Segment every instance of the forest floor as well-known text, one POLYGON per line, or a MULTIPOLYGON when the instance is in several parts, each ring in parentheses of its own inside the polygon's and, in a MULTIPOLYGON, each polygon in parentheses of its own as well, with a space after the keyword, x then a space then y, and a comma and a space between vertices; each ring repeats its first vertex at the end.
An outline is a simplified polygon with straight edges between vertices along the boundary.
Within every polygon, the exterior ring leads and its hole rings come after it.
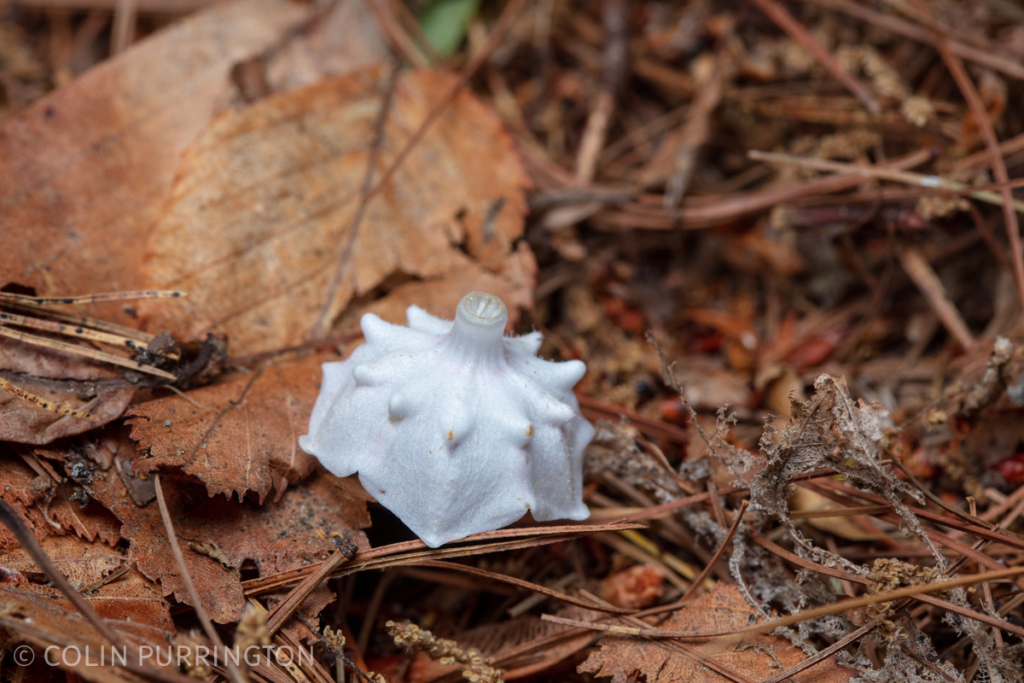
POLYGON ((597 680, 661 682, 1024 681, 1024 258, 1019 222, 1024 209, 1024 90, 1024 8, 1010 0, 602 0, 314 0, 0 0, 0 534, 0 626, 4 680, 177 681, 215 678, 238 682, 597 680), (337 479, 299 448, 321 380, 321 363, 344 359, 360 344, 363 313, 403 325, 410 304, 450 320, 461 296, 477 289, 503 298, 515 333, 543 332, 542 358, 587 362, 576 396, 597 434, 585 453, 583 494, 589 520, 538 524, 533 519, 430 550, 352 478, 337 479), (265 656, 233 662, 225 646, 265 656), (106 652, 100 666, 69 652, 106 652), (115 647, 126 648, 128 663, 109 661, 115 647))

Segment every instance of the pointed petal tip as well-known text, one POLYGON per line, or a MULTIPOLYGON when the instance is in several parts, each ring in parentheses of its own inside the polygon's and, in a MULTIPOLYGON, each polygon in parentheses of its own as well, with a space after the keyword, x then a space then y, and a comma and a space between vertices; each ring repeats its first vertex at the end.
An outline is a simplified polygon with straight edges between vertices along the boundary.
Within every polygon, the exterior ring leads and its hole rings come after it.
POLYGON ((416 305, 412 305, 407 308, 406 313, 408 323, 410 328, 426 333, 436 335, 449 333, 452 326, 452 321, 445 320, 432 315, 422 308, 416 305))

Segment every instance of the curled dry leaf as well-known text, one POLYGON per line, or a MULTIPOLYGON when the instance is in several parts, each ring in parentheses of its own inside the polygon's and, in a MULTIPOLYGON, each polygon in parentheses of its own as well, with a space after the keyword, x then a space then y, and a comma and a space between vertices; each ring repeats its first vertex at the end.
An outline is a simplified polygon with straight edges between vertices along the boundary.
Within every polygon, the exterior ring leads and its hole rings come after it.
POLYGON ((42 445, 63 437, 76 435, 103 425, 120 416, 134 394, 134 387, 110 368, 86 358, 29 344, 9 338, 0 338, 0 377, 24 391, 48 402, 92 413, 93 420, 62 415, 45 410, 0 389, 0 440, 42 445))
POLYGON ((131 436, 148 455, 135 461, 134 472, 142 476, 177 468, 205 483, 211 495, 237 493, 240 499, 249 491, 257 493, 261 503, 272 488, 276 488, 278 499, 288 485, 308 475, 317 461, 297 447, 298 437, 306 433, 310 413, 318 392, 322 361, 335 359, 315 356, 301 361, 274 365, 217 385, 189 392, 186 398, 173 396, 141 404, 130 411, 131 436))
MULTIPOLYGON (((151 329, 167 329, 183 337, 201 337, 212 330, 227 333, 233 354, 249 354, 305 342, 326 310, 328 323, 352 301, 395 279, 443 280, 456 277, 460 294, 445 303, 449 311, 466 290, 489 288, 514 306, 528 305, 533 278, 514 246, 523 233, 524 191, 528 181, 499 118, 471 94, 462 91, 427 131, 387 185, 368 202, 359 225, 354 228, 363 182, 390 80, 381 66, 261 100, 246 109, 221 115, 186 153, 167 211, 149 238, 146 265, 148 286, 184 289, 191 297, 168 306, 141 306, 151 329)), ((375 177, 391 164, 456 78, 447 72, 425 71, 399 74, 383 128, 375 177)))
MULTIPOLYGON (((686 681, 690 683, 724 683, 729 680, 701 662, 669 648, 667 643, 627 636, 606 635, 601 638, 600 647, 579 667, 579 671, 623 680, 626 676, 644 675, 649 683, 667 683, 671 681, 686 681)), ((705 657, 755 681, 766 679, 805 660, 807 656, 784 637, 762 634, 722 648, 711 642, 705 645, 689 644, 705 657)), ((695 633, 738 630, 761 621, 735 585, 718 583, 712 590, 676 612, 659 627, 665 630, 691 631, 695 633)), ((832 656, 793 676, 790 680, 798 682, 839 683, 851 680, 857 672, 839 666, 832 656)))
MULTIPOLYGON (((288 490, 277 503, 269 501, 260 506, 247 501, 238 503, 219 497, 209 497, 202 486, 164 479, 163 488, 170 514, 184 552, 186 564, 210 617, 223 624, 238 618, 245 603, 237 570, 247 558, 253 560, 262 574, 285 571, 310 562, 322 560, 335 549, 335 539, 350 539, 363 549, 369 545, 360 529, 370 525, 365 507, 366 495, 356 481, 342 480, 322 473, 299 488, 288 490)), ((161 584, 165 596, 173 593, 179 601, 190 602, 156 505, 139 507, 127 496, 119 476, 112 470, 95 472, 92 483, 84 487, 122 522, 121 535, 130 542, 128 558, 145 576, 161 584)))

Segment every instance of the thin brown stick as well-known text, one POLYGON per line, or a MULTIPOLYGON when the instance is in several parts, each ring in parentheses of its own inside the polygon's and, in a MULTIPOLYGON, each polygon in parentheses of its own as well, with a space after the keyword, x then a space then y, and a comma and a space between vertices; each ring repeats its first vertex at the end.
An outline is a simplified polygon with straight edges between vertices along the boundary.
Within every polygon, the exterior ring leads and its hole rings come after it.
POLYGON ((697 83, 699 89, 693 100, 685 121, 678 132, 680 142, 675 154, 673 171, 666 184, 663 205, 673 215, 677 213, 690 184, 691 179, 695 170, 699 151, 707 142, 711 134, 711 116, 718 107, 721 100, 723 90, 722 55, 714 55, 709 67, 697 83))
POLYGON ((582 135, 576 161, 576 178, 579 183, 586 184, 593 180, 601 152, 605 145, 608 130, 615 110, 617 94, 626 75, 628 64, 628 3, 624 0, 604 0, 602 16, 605 41, 603 53, 603 73, 600 88, 595 98, 582 135))
POLYGON ((962 317, 935 272, 917 248, 907 246, 897 248, 897 253, 903 269, 923 294, 938 318, 963 349, 970 349, 975 345, 975 340, 962 317))
POLYGON ((736 513, 727 534, 711 559, 693 580, 688 590, 676 602, 649 609, 633 615, 638 618, 667 611, 672 611, 684 605, 695 596, 715 565, 721 558, 734 537, 749 506, 749 500, 743 500, 740 508, 736 513))
POLYGON ((968 498, 971 503, 971 512, 965 512, 941 499, 941 498, 930 491, 898 458, 893 458, 892 463, 906 475, 913 485, 933 503, 939 507, 971 524, 975 524, 991 529, 995 529, 997 525, 986 520, 979 518, 973 505, 973 498, 968 498))
POLYGON ((441 115, 458 92, 462 90, 479 67, 489 58, 513 23, 525 3, 525 0, 511 0, 505 7, 482 49, 465 65, 458 78, 439 99, 429 112, 423 122, 407 142, 367 195, 367 202, 376 196, 390 181, 399 168, 437 118, 441 115))
POLYGON ((339 566, 355 557, 357 549, 353 543, 348 546, 335 550, 327 560, 321 563, 316 572, 312 574, 292 589, 287 596, 270 611, 267 617, 266 628, 269 637, 280 629, 301 605, 304 600, 339 566))
POLYGON ((789 513, 790 519, 812 519, 836 517, 846 517, 858 515, 872 515, 892 510, 891 505, 872 505, 870 506, 862 506, 817 510, 796 511, 789 513))
MULTIPOLYGON (((983 595, 983 605, 987 612, 994 615, 996 611, 990 584, 986 581, 981 584, 983 595)), ((998 650, 1004 647, 1000 629, 993 629, 993 636, 998 650)), ((967 499, 971 515, 977 516, 976 499, 972 496, 968 496, 967 499)), ((984 572, 984 567, 979 566, 979 572, 984 572)))
MULTIPOLYGON (((838 11, 905 37, 927 44, 934 44, 934 35, 928 29, 897 17, 875 11, 866 6, 845 0, 800 0, 803 2, 838 11)), ((955 54, 974 63, 987 67, 1018 79, 1024 80, 1024 68, 1019 59, 996 54, 955 41, 949 41, 949 48, 955 54)))
POLYGON ((10 530, 20 544, 58 589, 63 593, 79 612, 109 641, 116 646, 121 647, 125 646, 125 640, 103 620, 86 598, 77 591, 44 551, 34 536, 25 526, 22 520, 6 501, 0 500, 0 522, 10 530))
MULTIPOLYGON (((950 169, 955 172, 963 171, 990 163, 992 158, 990 150, 986 149, 970 155, 960 158, 950 164, 950 169)), ((1004 157, 1019 152, 1024 151, 1024 132, 1000 143, 999 148, 1000 155, 1004 157)))
MULTIPOLYGON (((904 505, 908 510, 919 517, 951 528, 960 530, 988 540, 1002 543, 1018 549, 1024 549, 1024 538, 1004 529, 990 528, 990 523, 984 522, 985 526, 981 526, 977 523, 969 523, 957 518, 939 514, 911 505, 904 505)), ((882 505, 886 502, 882 497, 849 487, 834 481, 823 480, 818 484, 825 489, 830 489, 882 505)))
POLYGON ((47 320, 8 312, 0 310, 0 323, 5 324, 42 330, 79 338, 87 339, 120 347, 132 347, 136 342, 126 337, 90 329, 84 326, 72 325, 53 320, 47 320))
POLYGON ((384 86, 381 105, 374 123, 375 136, 370 148, 359 199, 355 214, 349 227, 349 234, 342 243, 335 260, 335 268, 320 313, 312 329, 312 340, 318 340, 325 335, 331 322, 329 315, 338 290, 349 266, 356 241, 367 206, 371 198, 370 193, 381 150, 384 144, 386 123, 391 107, 401 66, 394 60, 390 66, 388 77, 384 86))
POLYGON ((842 602, 811 609, 776 619, 768 620, 754 626, 730 631, 702 632, 673 631, 646 627, 627 627, 586 622, 547 615, 542 615, 543 620, 570 626, 587 627, 596 630, 654 638, 702 639, 726 637, 739 640, 745 636, 763 633, 782 627, 789 626, 808 620, 878 603, 892 602, 902 598, 916 598, 921 595, 948 590, 952 588, 978 583, 982 581, 1015 577, 1024 574, 1024 566, 981 574, 975 574, 872 594, 849 599, 842 602))
MULTIPOLYGON (((730 221, 745 215, 759 212, 779 204, 825 193, 841 191, 860 184, 864 181, 864 173, 859 172, 839 174, 816 179, 786 187, 746 192, 720 199, 712 203, 705 203, 686 206, 686 200, 675 215, 660 206, 650 207, 639 204, 626 204, 619 211, 605 210, 596 215, 605 225, 662 230, 679 228, 686 229, 702 229, 730 221)), ((909 169, 930 161, 933 157, 931 150, 923 149, 878 165, 872 168, 897 169, 909 169)), ((603 227, 599 221, 595 227, 603 227)))
POLYGON ((129 47, 133 41, 135 32, 138 9, 138 0, 116 0, 114 10, 114 19, 111 34, 110 50, 112 55, 121 53, 129 47))
MULTIPOLYGON (((974 84, 963 65, 962 60, 953 53, 946 37, 939 32, 933 30, 934 44, 967 103, 983 137, 990 155, 992 168, 996 181, 1004 183, 1010 181, 1006 165, 999 148, 999 143, 992 121, 974 84)), ((1024 255, 1017 216, 1012 206, 1013 196, 1008 188, 1001 190, 1003 202, 1003 212, 1018 292, 1022 308, 1024 308, 1024 255)), ((922 0, 911 0, 915 7, 927 18, 932 19, 931 8, 922 0)))
POLYGON ((754 4, 797 43, 809 51, 829 73, 844 85, 864 106, 871 114, 876 115, 881 112, 881 107, 868 88, 838 63, 828 50, 818 41, 784 8, 774 0, 753 0, 754 4))
MULTIPOLYGON (((194 609, 205 633, 215 647, 224 650, 225 646, 208 615, 192 579, 174 529, 162 489, 160 474, 154 476, 154 486, 159 510, 171 548, 194 609)), ((225 657, 225 662, 232 679, 236 683, 247 683, 245 677, 230 657, 225 657)))
POLYGON ((75 345, 10 329, 0 323, 0 335, 30 344, 60 351, 123 367, 140 372, 157 376, 172 381, 176 381, 177 377, 171 373, 152 367, 139 364, 129 359, 102 352, 88 347, 75 345))
MULTIPOLYGON (((642 525, 627 523, 563 525, 549 527, 511 528, 473 535, 462 540, 468 547, 449 547, 430 549, 421 541, 408 541, 375 548, 360 553, 343 569, 343 574, 388 566, 400 566, 404 564, 416 565, 422 560, 434 560, 495 552, 523 546, 517 545, 523 541, 504 542, 500 539, 516 539, 528 536, 527 542, 536 545, 551 543, 601 531, 615 531, 631 529, 644 529, 642 525), (481 541, 485 542, 478 545, 469 545, 481 541)), ((243 590, 247 596, 263 593, 296 583, 317 570, 321 562, 303 567, 242 582, 243 590)))
POLYGON ((522 588, 544 596, 587 609, 607 612, 617 614, 630 614, 632 610, 597 604, 589 600, 583 600, 559 591, 534 583, 495 572, 457 563, 431 560, 419 562, 417 566, 432 567, 449 571, 457 571, 522 588))
MULTIPOLYGON (((938 607, 1015 634, 1024 636, 1024 628, 1020 627, 987 614, 970 609, 929 595, 919 594, 911 597, 915 600, 919 600, 938 607)), ((754 540, 770 551, 804 568, 838 578, 865 585, 869 585, 870 581, 865 577, 838 569, 826 567, 799 557, 785 550, 763 537, 756 536, 754 540)), ((982 577, 985 573, 982 568, 976 576, 983 587, 989 583, 982 577)))
POLYGON ((40 297, 4 292, 0 292, 0 301, 6 301, 39 305, 87 304, 144 299, 181 298, 188 296, 186 292, 175 290, 141 290, 135 291, 114 292, 61 297, 40 297))
POLYGON ((147 344, 153 340, 155 336, 136 329, 103 320, 61 311, 44 306, 22 301, 4 301, 3 305, 7 308, 44 316, 48 319, 59 321, 78 327, 86 327, 94 330, 107 332, 121 337, 133 339, 147 344))
POLYGON ((775 675, 760 682, 762 683, 781 683, 836 653, 848 646, 858 641, 877 627, 873 624, 866 624, 845 636, 828 647, 819 651, 814 655, 775 675))
POLYGON ((89 420, 95 419, 94 413, 81 411, 31 393, 12 383, 0 376, 0 389, 25 402, 58 415, 89 420))
MULTIPOLYGON (((623 522, 640 521, 652 519, 667 512, 671 512, 692 505, 708 501, 710 494, 705 492, 682 498, 662 504, 650 507, 628 515, 618 520, 623 522)), ((793 478, 794 482, 820 478, 830 477, 836 474, 835 470, 827 469, 803 473, 793 478)), ((723 496, 735 493, 749 493, 749 487, 731 487, 717 491, 719 496, 723 496)))
POLYGON ((653 438, 663 438, 679 444, 686 444, 689 440, 689 433, 681 427, 645 416, 621 406, 605 403, 593 398, 581 394, 577 394, 581 410, 588 419, 608 419, 616 421, 623 416, 630 421, 641 433, 653 438))
POLYGON ((429 59, 421 48, 412 38, 393 14, 390 4, 385 0, 371 0, 368 4, 370 8, 375 14, 378 24, 387 36, 394 49, 417 68, 429 68, 431 64, 429 59))
MULTIPOLYGON (((699 650, 683 643, 660 640, 652 640, 654 644, 674 651, 704 667, 711 669, 735 683, 753 683, 753 681, 742 674, 730 668, 721 660, 707 656, 699 650)), ((615 617, 639 628, 645 628, 648 624, 635 616, 615 617)), ((601 601, 596 596, 592 596, 595 601, 601 601)))
MULTIPOLYGON (((749 159, 773 163, 790 164, 805 168, 842 173, 861 173, 866 178, 884 179, 929 189, 960 193, 986 203, 1002 206, 1007 202, 1005 196, 987 189, 970 187, 963 183, 934 175, 921 174, 887 168, 881 165, 870 166, 780 153, 751 150, 747 153, 749 159)), ((999 191, 1004 193, 1017 186, 1012 182, 1007 180, 994 184, 999 191)), ((1024 211, 1024 202, 1012 199, 1012 194, 1010 200, 1015 211, 1024 211)))

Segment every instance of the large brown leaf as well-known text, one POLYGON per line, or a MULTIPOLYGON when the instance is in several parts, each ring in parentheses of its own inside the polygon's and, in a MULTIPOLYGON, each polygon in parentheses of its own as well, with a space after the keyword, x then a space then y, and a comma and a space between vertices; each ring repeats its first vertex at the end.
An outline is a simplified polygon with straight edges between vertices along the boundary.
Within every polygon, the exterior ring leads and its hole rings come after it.
MULTIPOLYGON (((217 106, 228 103, 233 88, 229 75, 233 65, 274 45, 310 15, 310 7, 281 0, 251 0, 224 4, 175 25, 112 60, 104 62, 0 127, 0 233, 6 236, 0 254, 0 272, 46 294, 139 289, 141 257, 149 229, 160 214, 184 149, 205 128, 217 106)), ((129 322, 119 304, 88 309, 92 315, 129 322)))
MULTIPOLYGON (((163 633, 173 633, 175 628, 170 616, 169 607, 158 587, 132 568, 124 567, 126 559, 121 552, 100 543, 92 543, 73 536, 53 536, 42 539, 41 546, 46 554, 79 591, 86 591, 86 597, 101 616, 116 623, 118 628, 137 630, 143 627, 142 635, 152 638, 163 633), (124 572, 106 583, 107 576, 116 571, 124 572)), ((18 571, 34 580, 45 581, 45 575, 24 549, 16 548, 0 554, 0 563, 4 568, 18 571)), ((59 590, 44 583, 19 583, 16 588, 40 593, 65 604, 66 609, 75 609, 59 590)))
MULTIPOLYGON (((189 299, 142 306, 150 329, 167 329, 185 337, 199 337, 211 331, 227 332, 232 353, 247 354, 291 345, 308 339, 327 305, 328 322, 356 298, 401 278, 436 281, 457 277, 461 285, 447 307, 451 311, 464 291, 485 287, 505 296, 512 307, 528 305, 532 280, 529 253, 514 249, 523 229, 525 174, 498 117, 468 92, 461 92, 422 138, 388 185, 370 201, 355 233, 354 220, 388 80, 380 66, 263 100, 243 110, 224 112, 186 153, 167 213, 148 239, 147 286, 188 290, 189 299)), ((456 78, 445 72, 403 72, 395 85, 377 165, 377 176, 389 165, 456 78)))
POLYGON ((323 362, 335 357, 315 356, 304 360, 272 366, 224 383, 189 392, 188 399, 174 396, 142 404, 130 411, 132 430, 131 436, 148 455, 135 461, 134 472, 143 475, 177 468, 203 481, 211 494, 224 493, 229 496, 236 492, 240 499, 249 491, 257 492, 261 502, 275 486, 279 498, 289 482, 293 483, 311 472, 317 460, 298 448, 297 438, 306 432, 310 412, 317 396, 323 362))
MULTIPOLYGON (((171 518, 184 553, 186 564, 210 617, 223 624, 239 618, 244 602, 238 571, 245 560, 252 559, 262 573, 275 573, 323 559, 336 548, 335 540, 350 539, 363 549, 369 545, 360 529, 370 525, 365 507, 366 495, 357 482, 320 474, 300 487, 287 491, 279 502, 268 501, 261 506, 248 501, 237 503, 219 496, 210 498, 203 487, 179 481, 164 480, 163 487, 171 518)), ((96 472, 87 490, 122 522, 121 535, 130 541, 128 557, 145 576, 160 583, 165 595, 174 594, 177 600, 191 604, 167 538, 156 502, 139 508, 126 493, 114 469, 96 472)))
MULTIPOLYGON (((626 636, 605 636, 601 638, 600 647, 579 667, 579 671, 624 680, 626 676, 644 675, 649 683, 685 681, 689 683, 726 683, 729 679, 695 660, 670 649, 662 642, 626 636)), ((678 611, 659 627, 664 630, 702 632, 731 631, 749 627, 759 619, 735 585, 718 583, 712 590, 678 611)), ((733 671, 756 681, 768 678, 808 658, 787 639, 780 636, 761 634, 721 649, 708 648, 707 656, 733 671)), ((810 683, 844 683, 855 676, 856 672, 839 666, 833 657, 822 661, 792 677, 792 681, 810 683)))

